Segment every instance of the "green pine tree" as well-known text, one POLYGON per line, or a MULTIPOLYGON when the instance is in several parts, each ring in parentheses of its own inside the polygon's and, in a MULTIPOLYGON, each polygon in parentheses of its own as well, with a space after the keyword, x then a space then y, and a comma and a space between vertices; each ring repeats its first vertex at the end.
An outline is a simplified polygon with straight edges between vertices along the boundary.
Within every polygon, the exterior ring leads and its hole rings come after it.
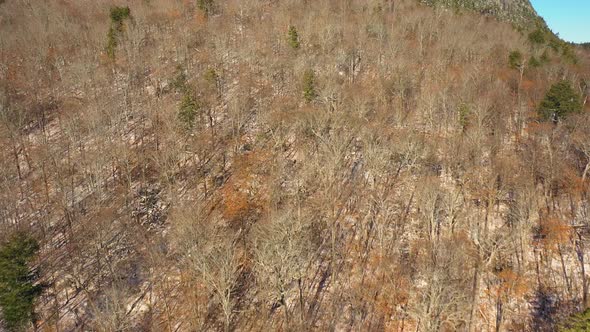
POLYGON ((38 275, 29 266, 39 249, 39 245, 35 239, 24 233, 18 233, 0 247, 0 306, 2 310, 2 318, 4 322, 4 327, 9 331, 24 331, 30 323, 34 321, 34 305, 35 301, 42 291, 42 285, 34 285, 38 275))
POLYGON ((523 56, 521 52, 519 51, 514 51, 509 54, 509 64, 511 68, 515 69, 519 69, 523 64, 523 56))
POLYGON ((300 47, 300 43, 298 33, 295 27, 294 26, 290 26, 289 28, 288 35, 288 40, 289 44, 293 49, 297 49, 300 47))
POLYGON ((538 111, 539 114, 543 119, 556 121, 567 116, 568 114, 581 112, 582 107, 581 97, 575 91, 569 81, 560 81, 560 82, 553 84, 540 105, 538 111))
POLYGON ((304 99, 308 102, 310 102, 317 97, 317 94, 315 88, 315 75, 313 71, 312 70, 308 70, 304 73, 303 80, 303 89, 304 99))
POLYGON ((588 309, 583 312, 570 318, 566 323, 565 326, 561 327, 559 331, 562 332, 590 332, 590 309, 588 309))
POLYGON ((184 128, 188 130, 193 128, 196 120, 198 110, 199 110, 200 106, 196 99, 193 97, 189 91, 186 91, 183 97, 179 110, 178 114, 178 118, 184 128))
POLYGON ((119 42, 119 36, 123 31, 123 21, 130 17, 130 7, 123 7, 113 6, 110 10, 111 25, 107 34, 107 41, 106 52, 110 59, 115 59, 115 52, 119 42))

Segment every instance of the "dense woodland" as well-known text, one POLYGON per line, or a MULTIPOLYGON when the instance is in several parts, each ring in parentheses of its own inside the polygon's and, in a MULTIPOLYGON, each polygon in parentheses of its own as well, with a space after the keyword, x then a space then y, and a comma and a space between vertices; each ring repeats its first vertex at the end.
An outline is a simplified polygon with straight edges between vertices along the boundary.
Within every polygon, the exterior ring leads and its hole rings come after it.
POLYGON ((0 326, 7 331, 584 331, 590 319, 590 288, 590 50, 561 41, 541 23, 524 26, 466 10, 427 5, 417 0, 47 0, 2 0, 0 8, 0 326))

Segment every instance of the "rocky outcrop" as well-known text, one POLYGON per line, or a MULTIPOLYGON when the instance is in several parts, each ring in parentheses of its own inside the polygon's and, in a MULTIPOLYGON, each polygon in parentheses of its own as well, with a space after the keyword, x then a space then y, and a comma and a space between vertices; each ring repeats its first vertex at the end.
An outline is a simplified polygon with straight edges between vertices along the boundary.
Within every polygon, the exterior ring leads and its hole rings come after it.
POLYGON ((540 24, 544 26, 544 21, 539 17, 529 0, 422 0, 422 2, 431 5, 440 5, 453 8, 472 10, 507 21, 511 22, 520 27, 533 27, 540 24))

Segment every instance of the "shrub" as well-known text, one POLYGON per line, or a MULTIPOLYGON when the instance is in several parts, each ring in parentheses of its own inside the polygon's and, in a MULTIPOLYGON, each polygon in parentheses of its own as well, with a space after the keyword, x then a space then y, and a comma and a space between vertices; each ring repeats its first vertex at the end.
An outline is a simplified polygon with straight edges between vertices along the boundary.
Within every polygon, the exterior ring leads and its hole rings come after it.
POLYGON ((542 64, 545 64, 550 62, 550 58, 548 53, 546 49, 542 54, 540 58, 540 60, 542 64))
POLYGON ((38 275, 29 268, 29 264, 38 252, 39 246, 36 240, 30 236, 24 233, 18 233, 0 247, 0 305, 5 326, 10 331, 19 331, 25 329, 28 324, 34 320, 34 303, 36 299, 42 292, 42 285, 34 285, 38 275))
POLYGON ((212 0, 197 0, 197 7, 203 12, 206 17, 210 16, 213 12, 214 5, 214 1, 212 0))
POLYGON ((573 64, 577 64, 578 61, 577 56, 574 49, 570 44, 564 43, 562 47, 562 57, 567 61, 573 64))
POLYGON ((315 90, 315 75, 313 71, 314 70, 308 70, 304 73, 303 78, 303 88, 304 98, 307 102, 311 102, 317 95, 316 91, 315 90))
POLYGON ((204 74, 204 77, 205 81, 213 86, 217 86, 218 79, 219 79, 218 75, 214 69, 213 68, 209 68, 204 74))
POLYGON ((566 117, 568 114, 581 112, 582 107, 581 97, 575 91, 569 81, 560 81, 560 82, 553 84, 545 96, 539 107, 538 112, 543 119, 556 121, 561 118, 566 117))
POLYGON ((559 53, 559 51, 561 47, 561 42, 560 40, 556 38, 552 38, 549 42, 549 46, 555 53, 559 53))
POLYGON ((536 29, 528 35, 528 38, 531 43, 534 44, 540 45, 545 43, 545 36, 544 32, 540 29, 536 29))
POLYGON ((536 68, 540 67, 542 64, 536 57, 532 56, 529 59, 528 63, 529 67, 536 68))
POLYGON ((523 56, 521 52, 519 51, 514 51, 509 54, 509 64, 511 68, 516 69, 520 68, 523 64, 523 56))
POLYGON ((298 33, 295 27, 294 26, 290 26, 289 28, 288 35, 288 40, 289 44, 293 49, 297 49, 300 47, 300 43, 298 33))
POLYGON ((458 107, 457 113, 458 111, 459 120, 459 124, 463 132, 464 131, 465 131, 469 125, 469 118, 471 111, 468 105, 463 103, 458 107))
POLYGON ((121 7, 115 6, 110 9, 110 16, 112 23, 122 24, 123 20, 129 18, 130 14, 130 10, 129 7, 121 7))
POLYGON ((177 73, 176 77, 172 80, 171 85, 177 93, 178 92, 186 93, 188 86, 187 82, 188 80, 187 76, 182 66, 178 65, 180 66, 177 66, 177 73))

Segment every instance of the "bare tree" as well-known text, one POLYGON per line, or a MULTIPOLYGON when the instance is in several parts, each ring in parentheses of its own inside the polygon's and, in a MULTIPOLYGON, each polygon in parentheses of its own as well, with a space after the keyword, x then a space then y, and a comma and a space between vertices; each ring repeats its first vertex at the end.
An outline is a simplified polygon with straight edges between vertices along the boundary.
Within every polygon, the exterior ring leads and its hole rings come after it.
POLYGON ((274 307, 276 305, 282 306, 285 316, 285 322, 288 327, 290 323, 290 318, 289 298, 294 297, 290 290, 299 289, 300 309, 303 314, 303 283, 306 276, 306 271, 313 256, 309 226, 303 220, 296 218, 291 212, 273 213, 266 221, 261 221, 252 231, 251 240, 254 253, 254 270, 256 274, 257 283, 266 294, 274 307))
POLYGON ((205 284, 208 290, 212 293, 216 303, 221 307, 224 321, 225 331, 230 331, 236 300, 234 295, 243 267, 241 251, 237 244, 237 237, 222 227, 214 224, 215 220, 208 220, 201 207, 193 207, 184 212, 178 212, 175 216, 175 225, 174 232, 179 253, 183 259, 185 265, 195 277, 195 281, 199 280, 205 284))

